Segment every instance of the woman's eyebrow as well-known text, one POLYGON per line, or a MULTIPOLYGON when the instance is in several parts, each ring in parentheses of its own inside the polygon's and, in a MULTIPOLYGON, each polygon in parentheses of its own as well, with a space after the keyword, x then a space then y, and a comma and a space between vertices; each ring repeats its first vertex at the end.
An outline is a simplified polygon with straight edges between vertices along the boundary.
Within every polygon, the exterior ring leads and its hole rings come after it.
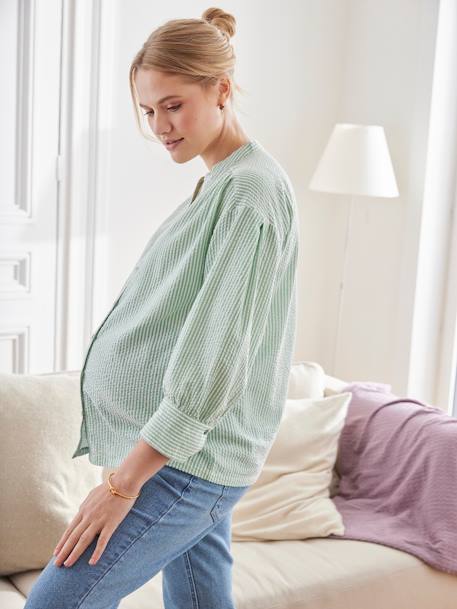
MULTIPOLYGON (((164 97, 158 102, 159 106, 161 104, 168 99, 172 98, 181 97, 178 95, 169 95, 164 97)), ((141 107, 150 109, 149 106, 139 103, 139 104, 141 107)))

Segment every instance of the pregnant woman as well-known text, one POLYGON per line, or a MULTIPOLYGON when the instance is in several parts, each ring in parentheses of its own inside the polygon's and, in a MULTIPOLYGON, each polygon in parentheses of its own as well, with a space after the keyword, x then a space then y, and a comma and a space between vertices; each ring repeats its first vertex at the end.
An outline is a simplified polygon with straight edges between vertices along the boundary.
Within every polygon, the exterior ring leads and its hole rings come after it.
POLYGON ((258 477, 277 432, 285 403, 295 337, 298 222, 294 192, 287 174, 263 146, 243 131, 234 109, 234 52, 229 38, 235 33, 235 17, 217 8, 208 8, 200 19, 170 20, 152 32, 132 62, 129 82, 137 120, 150 128, 144 135, 164 145, 175 163, 183 164, 200 155, 209 170, 198 182, 192 195, 178 205, 150 238, 116 301, 92 338, 81 373, 82 424, 79 442, 72 458, 88 453, 90 463, 112 469, 108 478, 90 492, 58 542, 53 556, 36 581, 25 604, 26 609, 116 609, 124 598, 161 571, 164 609, 233 609, 231 537, 232 509, 258 477))

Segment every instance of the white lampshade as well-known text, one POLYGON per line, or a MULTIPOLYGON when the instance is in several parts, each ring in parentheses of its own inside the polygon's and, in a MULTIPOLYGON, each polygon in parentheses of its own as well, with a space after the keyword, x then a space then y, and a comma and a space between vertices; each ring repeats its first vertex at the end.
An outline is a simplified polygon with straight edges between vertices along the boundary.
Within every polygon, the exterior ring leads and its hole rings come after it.
POLYGON ((311 190, 342 194, 359 195, 378 197, 395 197, 399 194, 383 127, 378 125, 363 125, 344 123, 339 123, 335 126, 309 185, 311 190))

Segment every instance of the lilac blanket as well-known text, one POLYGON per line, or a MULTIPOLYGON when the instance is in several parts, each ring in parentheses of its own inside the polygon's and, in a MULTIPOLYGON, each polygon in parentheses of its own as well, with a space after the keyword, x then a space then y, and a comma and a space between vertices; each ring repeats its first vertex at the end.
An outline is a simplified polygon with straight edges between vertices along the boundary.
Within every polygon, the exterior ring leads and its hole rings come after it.
POLYGON ((436 569, 452 574, 457 574, 457 418, 449 416, 439 409, 413 399, 401 398, 390 393, 391 386, 380 383, 351 383, 342 390, 353 393, 344 427, 340 437, 339 450, 336 468, 341 477, 338 492, 332 499, 342 516, 345 527, 344 535, 329 534, 330 538, 350 539, 374 542, 402 550, 414 555, 436 569))

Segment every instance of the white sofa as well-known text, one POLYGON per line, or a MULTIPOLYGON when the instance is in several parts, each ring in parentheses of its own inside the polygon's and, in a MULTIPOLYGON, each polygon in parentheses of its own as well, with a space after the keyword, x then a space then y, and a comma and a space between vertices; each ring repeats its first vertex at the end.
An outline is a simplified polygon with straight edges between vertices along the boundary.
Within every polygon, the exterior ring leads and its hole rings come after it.
MULTIPOLYGON (((232 542, 234 562, 234 598, 239 609, 457 609, 457 578, 434 569, 410 554, 378 544, 342 539, 310 538, 305 540, 232 542)), ((0 609, 23 609, 26 597, 41 570, 35 569, 0 577, 0 609)), ((141 588, 122 600, 119 609, 163 609, 161 582, 161 572, 141 588)), ((329 396, 342 391, 346 381, 325 375, 323 396, 329 396)), ((109 470, 103 470, 102 475, 105 480, 109 470)), ((2 485, 9 485, 7 479, 2 481, 2 485)), ((337 484, 331 494, 337 491, 337 484)), ((9 551, 1 545, 3 551, 9 551)), ((13 471, 6 474, 13 476, 13 471)))

